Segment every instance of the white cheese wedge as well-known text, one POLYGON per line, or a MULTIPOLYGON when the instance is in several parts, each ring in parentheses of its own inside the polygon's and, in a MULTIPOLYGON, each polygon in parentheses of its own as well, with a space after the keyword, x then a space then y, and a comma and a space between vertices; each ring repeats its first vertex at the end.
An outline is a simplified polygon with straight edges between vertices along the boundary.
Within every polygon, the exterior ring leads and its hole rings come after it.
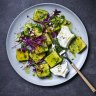
POLYGON ((60 64, 50 69, 51 72, 55 75, 59 76, 66 77, 66 75, 67 75, 69 71, 67 62, 65 62, 65 63, 60 65, 60 64))
POLYGON ((61 46, 65 48, 67 48, 70 42, 75 36, 75 35, 71 33, 68 27, 69 26, 62 26, 60 31, 57 37, 58 41, 60 45, 61 46))

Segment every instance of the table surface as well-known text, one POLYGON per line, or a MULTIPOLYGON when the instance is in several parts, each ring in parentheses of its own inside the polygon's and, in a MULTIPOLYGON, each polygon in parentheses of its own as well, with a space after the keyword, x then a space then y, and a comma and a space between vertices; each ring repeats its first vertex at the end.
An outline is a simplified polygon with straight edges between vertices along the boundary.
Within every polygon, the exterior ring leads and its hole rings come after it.
POLYGON ((84 74, 96 88, 96 65, 95 61, 96 51, 96 15, 96 0, 0 0, 0 96, 96 96, 96 94, 92 93, 87 86, 81 79, 77 74, 74 78, 67 82, 61 85, 52 87, 43 87, 37 86, 28 82, 23 79, 14 71, 9 62, 6 51, 6 45, 5 47, 7 33, 10 25, 16 16, 25 9, 33 5, 41 3, 57 3, 63 5, 67 7, 76 13, 80 18, 84 24, 87 30, 89 38, 89 42, 90 46, 89 49, 89 53, 86 61, 83 68, 81 70, 84 74))

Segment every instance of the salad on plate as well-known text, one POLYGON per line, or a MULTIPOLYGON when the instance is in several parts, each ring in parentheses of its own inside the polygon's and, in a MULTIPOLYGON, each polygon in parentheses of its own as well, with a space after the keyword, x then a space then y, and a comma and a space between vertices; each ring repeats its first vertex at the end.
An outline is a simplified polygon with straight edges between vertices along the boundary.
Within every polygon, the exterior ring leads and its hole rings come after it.
POLYGON ((48 11, 41 9, 36 9, 34 13, 33 17, 26 16, 30 19, 30 22, 27 22, 23 27, 23 31, 16 34, 16 41, 20 46, 20 47, 16 49, 16 57, 17 61, 23 64, 23 68, 27 74, 31 72, 28 70, 32 69, 34 73, 33 76, 36 74, 39 78, 51 77, 52 74, 58 76, 66 77, 67 75, 70 71, 68 67, 68 61, 64 62, 65 59, 64 58, 61 54, 66 50, 73 54, 74 57, 76 57, 76 54, 81 54, 86 48, 87 47, 85 42, 83 41, 82 37, 75 35, 77 34, 72 33, 72 23, 66 19, 66 18, 61 12, 56 9, 52 12, 54 13, 49 13, 48 11))

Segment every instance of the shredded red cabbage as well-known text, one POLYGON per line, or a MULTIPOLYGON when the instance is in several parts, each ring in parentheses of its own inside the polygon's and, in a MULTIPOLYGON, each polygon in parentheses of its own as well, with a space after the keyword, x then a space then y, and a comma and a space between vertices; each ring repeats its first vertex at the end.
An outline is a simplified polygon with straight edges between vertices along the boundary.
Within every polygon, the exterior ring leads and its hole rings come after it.
POLYGON ((58 32, 52 32, 51 34, 53 38, 56 38, 58 34, 58 32))
POLYGON ((53 14, 55 16, 60 14, 61 12, 62 11, 58 11, 56 8, 53 14))
POLYGON ((45 37, 42 35, 37 37, 32 41, 37 42, 37 44, 43 43, 41 42, 47 39, 45 38, 47 37, 45 37))
POLYGON ((28 49, 24 48, 19 48, 18 51, 22 51, 24 52, 28 49))
POLYGON ((36 72, 36 68, 34 66, 33 71, 36 72))
POLYGON ((44 58, 40 60, 39 63, 42 63, 44 60, 44 58))
MULTIPOLYGON (((31 51, 37 47, 35 46, 39 46, 42 45, 42 42, 47 39, 42 35, 40 36, 39 36, 33 39, 29 37, 21 37, 21 42, 22 42, 27 46, 31 47, 32 48, 28 51, 31 51)), ((29 48, 24 47, 26 48, 21 49, 23 50, 27 50, 29 48)))

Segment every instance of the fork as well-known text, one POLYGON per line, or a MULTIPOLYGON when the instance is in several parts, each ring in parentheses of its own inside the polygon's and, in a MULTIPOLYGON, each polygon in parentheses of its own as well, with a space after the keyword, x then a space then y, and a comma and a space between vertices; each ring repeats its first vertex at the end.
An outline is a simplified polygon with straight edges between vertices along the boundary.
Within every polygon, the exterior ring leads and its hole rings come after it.
POLYGON ((61 57, 62 55, 70 64, 76 71, 82 79, 92 91, 94 94, 96 91, 95 87, 88 81, 88 80, 79 70, 74 63, 70 60, 66 51, 64 51, 61 53, 61 57))

